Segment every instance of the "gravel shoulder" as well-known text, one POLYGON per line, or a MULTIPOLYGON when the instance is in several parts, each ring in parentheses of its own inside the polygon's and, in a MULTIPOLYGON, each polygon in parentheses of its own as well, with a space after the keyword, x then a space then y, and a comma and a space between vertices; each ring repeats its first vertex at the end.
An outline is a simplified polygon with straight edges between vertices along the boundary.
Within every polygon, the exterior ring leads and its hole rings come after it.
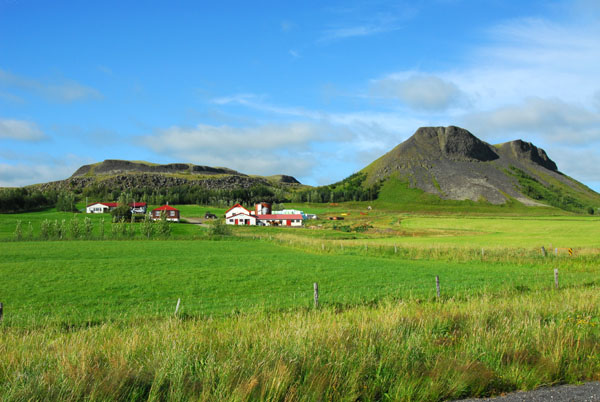
POLYGON ((600 401, 600 382, 591 382, 581 385, 566 385, 540 388, 532 391, 521 391, 512 393, 497 397, 489 398, 478 398, 461 400, 461 402, 489 401, 508 402, 533 401, 555 401, 559 402, 568 401, 600 401))

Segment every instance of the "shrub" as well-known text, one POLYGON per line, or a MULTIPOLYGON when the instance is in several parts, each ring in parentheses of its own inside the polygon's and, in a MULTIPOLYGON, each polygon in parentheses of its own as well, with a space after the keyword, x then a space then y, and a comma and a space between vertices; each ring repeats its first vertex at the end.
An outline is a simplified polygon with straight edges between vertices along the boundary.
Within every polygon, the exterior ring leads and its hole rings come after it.
POLYGON ((154 225, 149 212, 145 216, 140 228, 142 235, 146 237, 148 240, 152 236, 154 229, 154 225))
POLYGON ((87 216, 84 220, 84 234, 86 239, 90 239, 92 236, 93 225, 91 219, 88 217, 87 216))
POLYGON ((593 215, 594 215, 595 211, 595 209, 591 206, 590 205, 587 209, 588 214, 593 215))
POLYGON ((228 236, 232 234, 232 230, 229 226, 224 223, 222 219, 217 219, 212 222, 208 233, 212 236, 228 236))
POLYGON ((158 231, 160 235, 166 238, 170 236, 171 230, 170 224, 168 220, 167 221, 167 216, 165 212, 161 212, 161 217, 158 223, 158 231))
POLYGON ((41 223, 40 230, 40 237, 44 240, 48 240, 51 236, 51 225, 47 218, 41 223))
POLYGON ((78 220, 75 216, 70 222, 69 227, 70 235, 72 239, 76 239, 80 238, 81 234, 81 228, 78 220))
POLYGON ((14 234, 14 239, 17 241, 21 241, 22 239, 22 235, 21 220, 18 220, 16 226, 14 234))

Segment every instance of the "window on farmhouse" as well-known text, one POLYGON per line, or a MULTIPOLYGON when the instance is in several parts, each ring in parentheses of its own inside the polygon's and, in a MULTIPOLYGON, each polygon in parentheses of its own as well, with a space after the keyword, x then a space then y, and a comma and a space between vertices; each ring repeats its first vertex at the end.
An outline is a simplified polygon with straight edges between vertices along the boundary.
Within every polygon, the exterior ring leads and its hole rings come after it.
POLYGON ((175 211, 170 211, 170 216, 173 217, 175 216, 175 211))

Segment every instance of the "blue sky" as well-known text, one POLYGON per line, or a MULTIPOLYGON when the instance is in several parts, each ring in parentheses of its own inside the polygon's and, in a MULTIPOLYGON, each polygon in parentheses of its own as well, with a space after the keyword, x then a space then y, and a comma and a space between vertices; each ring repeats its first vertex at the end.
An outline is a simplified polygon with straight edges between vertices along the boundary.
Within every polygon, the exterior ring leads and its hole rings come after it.
POLYGON ((328 184, 350 175, 409 137, 420 125, 459 125, 492 144, 520 138, 544 148, 563 171, 598 191, 600 184, 600 3, 596 1, 463 1, 459 0, 339 2, 218 2, 105 2, 0 0, 0 186, 17 186, 67 178, 80 165, 108 159, 146 160, 159 163, 184 162, 232 168, 248 174, 289 174, 308 184, 328 184))

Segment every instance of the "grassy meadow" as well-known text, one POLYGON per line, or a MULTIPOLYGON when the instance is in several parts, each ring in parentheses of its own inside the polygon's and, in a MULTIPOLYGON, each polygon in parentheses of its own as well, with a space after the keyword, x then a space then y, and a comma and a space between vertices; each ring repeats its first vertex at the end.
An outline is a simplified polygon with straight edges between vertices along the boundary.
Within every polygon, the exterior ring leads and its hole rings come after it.
MULTIPOLYGON (((303 228, 235 227, 231 236, 211 236, 205 225, 172 224, 170 236, 145 239, 137 222, 127 236, 112 236, 110 216, 89 215, 93 226, 92 236, 43 241, 38 234, 43 220, 83 221, 86 215, 48 211, 0 216, 0 301, 5 305, 0 331, 0 395, 7 400, 51 399, 134 400, 437 400, 488 395, 540 386, 600 379, 600 288, 600 218, 531 207, 532 214, 511 210, 451 211, 395 210, 382 203, 348 203, 336 205, 285 205, 321 216, 303 228), (20 220, 25 233, 31 221, 32 235, 15 242, 15 224, 20 220), (319 283, 319 308, 313 303, 313 282, 319 283), (559 289, 554 288, 554 269, 559 269, 559 289), (436 296, 435 277, 440 277, 441 297, 436 296), (329 216, 344 216, 344 221, 330 221, 329 216), (178 298, 181 302, 177 316, 174 312, 178 298)), ((222 216, 224 209, 181 205, 181 217, 198 218, 208 211, 222 216)))

